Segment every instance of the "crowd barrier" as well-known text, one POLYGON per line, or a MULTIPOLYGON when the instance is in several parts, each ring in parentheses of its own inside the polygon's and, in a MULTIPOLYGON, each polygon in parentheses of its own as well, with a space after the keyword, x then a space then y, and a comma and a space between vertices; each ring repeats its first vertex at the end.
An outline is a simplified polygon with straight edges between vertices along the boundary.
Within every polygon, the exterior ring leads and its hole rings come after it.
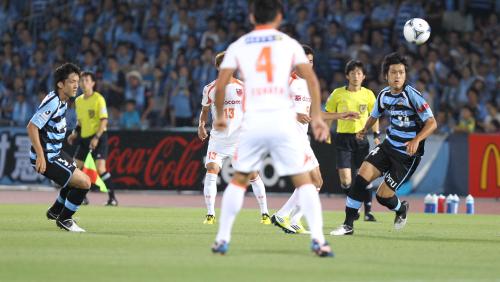
MULTIPOLYGON (((109 155, 107 161, 108 170, 111 172, 116 189, 183 191, 203 191, 204 164, 207 142, 199 141, 195 129, 176 130, 140 131, 128 131, 122 130, 109 132, 109 155)), ((447 136, 431 136, 426 142, 426 151, 421 163, 411 180, 400 188, 398 194, 454 193, 461 195, 471 194, 476 197, 500 197, 500 135, 473 134, 469 135, 454 135, 447 136)), ((25 128, 12 128, 2 127, 0 131, 0 185, 10 185, 14 188, 18 185, 51 185, 44 177, 35 173, 29 161, 29 151, 30 143, 25 128)), ((323 193, 342 193, 335 165, 336 161, 334 144, 317 143, 313 141, 312 145, 321 166, 321 170, 324 180, 323 193)), ((268 192, 292 192, 293 187, 289 179, 278 176, 273 167, 271 158, 267 156, 261 169, 261 176, 268 192)), ((226 163, 218 180, 218 188, 223 189, 231 178, 233 171, 230 163, 226 163)), ((70 154, 74 151, 73 147, 65 144, 64 149, 70 154)), ((380 178, 375 184, 380 183, 380 178)))

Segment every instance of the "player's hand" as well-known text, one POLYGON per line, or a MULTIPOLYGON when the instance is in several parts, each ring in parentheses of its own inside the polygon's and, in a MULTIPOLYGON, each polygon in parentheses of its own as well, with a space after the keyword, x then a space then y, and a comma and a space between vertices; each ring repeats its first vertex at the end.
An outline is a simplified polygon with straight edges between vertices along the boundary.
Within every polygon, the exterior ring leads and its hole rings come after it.
POLYGON ((78 134, 72 133, 68 136, 67 140, 68 144, 73 145, 78 136, 76 135, 78 134))
POLYGON ((375 145, 379 145, 381 142, 380 138, 376 137, 378 138, 374 138, 374 141, 375 145))
POLYGON ((204 126, 199 126, 198 129, 198 136, 201 141, 204 141, 208 136, 208 135, 204 126))
POLYGON ((343 120, 353 120, 361 118, 358 112, 342 112, 344 113, 340 113, 340 119, 343 120))
POLYGON ((307 124, 311 122, 312 120, 310 116, 306 114, 298 113, 297 114, 297 121, 303 124, 307 124))
POLYGON ((405 143, 406 148, 406 152, 411 156, 413 156, 417 151, 419 144, 420 141, 417 139, 413 139, 410 141, 405 143))
POLYGON ((330 130, 328 126, 321 118, 322 117, 320 117, 312 119, 311 124, 312 129, 315 140, 322 142, 326 141, 329 136, 330 130))
POLYGON ((363 140, 365 137, 367 133, 367 130, 365 129, 363 129, 356 134, 356 138, 359 140, 363 140))
POLYGON ((227 127, 227 122, 225 118, 217 118, 214 122, 214 128, 217 130, 225 130, 227 127))
POLYGON ((43 154, 38 154, 36 160, 35 168, 37 172, 43 174, 45 172, 46 168, 46 163, 45 158, 43 154))
POLYGON ((92 137, 89 147, 92 150, 96 150, 94 149, 98 146, 99 140, 98 138, 94 137, 93 139, 92 137))

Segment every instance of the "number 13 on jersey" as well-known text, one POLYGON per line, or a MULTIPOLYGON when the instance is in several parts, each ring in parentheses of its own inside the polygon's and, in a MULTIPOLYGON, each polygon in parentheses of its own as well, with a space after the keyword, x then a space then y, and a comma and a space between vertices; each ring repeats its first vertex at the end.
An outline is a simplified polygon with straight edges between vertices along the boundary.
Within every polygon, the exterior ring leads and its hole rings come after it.
POLYGON ((261 51, 257 60, 257 63, 256 68, 257 72, 265 72, 267 78, 267 82, 272 82, 273 80, 273 65, 271 61, 271 47, 267 46, 269 47, 263 47, 261 51))

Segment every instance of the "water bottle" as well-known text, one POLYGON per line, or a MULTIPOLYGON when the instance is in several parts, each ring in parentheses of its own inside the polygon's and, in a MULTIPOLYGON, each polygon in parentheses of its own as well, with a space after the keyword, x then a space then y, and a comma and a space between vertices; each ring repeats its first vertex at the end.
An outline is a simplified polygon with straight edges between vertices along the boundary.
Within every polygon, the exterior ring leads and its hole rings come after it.
POLYGON ((431 194, 427 194, 424 199, 424 212, 427 213, 433 213, 433 199, 431 194))
POLYGON ((445 211, 445 206, 446 198, 443 194, 439 195, 438 200, 438 213, 444 213, 445 211))
POLYGON ((438 196, 435 194, 433 194, 432 197, 432 202, 431 213, 437 213, 438 201, 438 196))
POLYGON ((454 214, 458 214, 460 198, 459 197, 457 194, 454 194, 453 197, 453 209, 452 213, 454 214))
POLYGON ((466 213, 469 214, 474 214, 474 200, 473 196, 469 194, 466 198, 466 213))
POLYGON ((446 213, 450 214, 453 213, 454 207, 454 196, 451 194, 449 194, 446 198, 446 213))

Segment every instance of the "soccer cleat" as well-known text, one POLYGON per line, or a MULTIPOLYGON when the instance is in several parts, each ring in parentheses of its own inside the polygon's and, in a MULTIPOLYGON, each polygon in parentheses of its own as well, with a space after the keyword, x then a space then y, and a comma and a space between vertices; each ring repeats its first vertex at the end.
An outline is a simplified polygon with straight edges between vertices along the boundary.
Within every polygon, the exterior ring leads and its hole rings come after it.
POLYGON ((58 216, 58 214, 55 214, 55 213, 50 210, 52 209, 48 209, 46 213, 46 216, 48 220, 56 220, 58 216))
POLYGON ((330 235, 337 236, 349 235, 353 235, 354 232, 353 227, 343 224, 338 228, 330 232, 330 235))
POLYGON ((397 230, 399 230, 405 227, 407 220, 407 214, 409 210, 409 203, 406 201, 404 201, 400 204, 403 205, 406 207, 406 211, 400 214, 396 212, 396 214, 394 222, 394 228, 397 230))
POLYGON ((376 219, 372 213, 365 213, 364 220, 364 221, 371 222, 376 222, 376 219))
POLYGON ((275 214, 271 218, 271 222, 276 226, 282 229, 285 233, 290 234, 295 234, 296 232, 290 225, 288 221, 288 218, 284 218, 279 216, 275 214))
POLYGON ((294 229, 297 234, 310 234, 310 231, 309 231, 304 227, 300 221, 299 222, 291 224, 290 225, 291 228, 294 229))
POLYGON ((208 214, 207 216, 206 214, 206 217, 203 223, 203 224, 207 224, 211 225, 215 224, 216 220, 214 215, 212 215, 208 214))
POLYGON ((261 216, 261 224, 268 225, 270 225, 272 223, 269 215, 270 214, 264 213, 261 216))
POLYGON ((77 225, 75 221, 71 218, 70 218, 60 221, 61 220, 56 220, 56 223, 59 228, 60 226, 60 228, 70 232, 86 232, 86 231, 77 225))
POLYGON ((216 242, 212 245, 211 249, 214 254, 218 253, 222 255, 223 255, 228 251, 229 245, 230 244, 225 241, 219 241, 221 242, 216 242))
POLYGON ((314 253, 320 257, 333 257, 334 255, 332 251, 330 246, 329 246, 328 242, 325 241, 325 243, 321 245, 319 243, 316 239, 313 239, 311 245, 311 249, 314 253))
POLYGON ((111 198, 110 200, 109 198, 105 205, 106 206, 118 206, 118 202, 115 198, 111 198))
POLYGON ((87 197, 85 196, 83 200, 81 205, 89 205, 89 201, 87 197))

